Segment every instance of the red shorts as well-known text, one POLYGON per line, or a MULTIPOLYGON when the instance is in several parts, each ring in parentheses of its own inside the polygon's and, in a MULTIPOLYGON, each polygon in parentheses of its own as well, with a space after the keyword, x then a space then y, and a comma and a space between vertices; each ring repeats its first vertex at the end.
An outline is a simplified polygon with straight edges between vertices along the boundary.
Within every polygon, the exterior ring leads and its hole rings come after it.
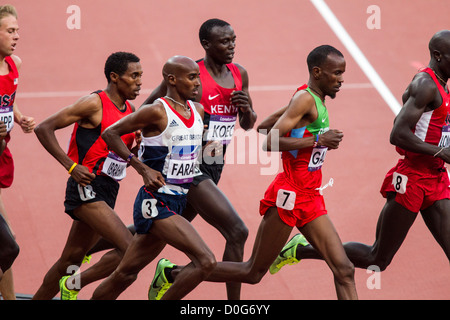
POLYGON ((11 186, 14 178, 14 164, 11 152, 10 151, 7 146, 6 146, 3 152, 0 156, 0 188, 7 188, 11 186))
POLYGON ((327 214, 323 197, 318 191, 310 193, 300 192, 291 186, 288 182, 284 174, 285 173, 280 173, 271 184, 266 191, 264 197, 260 202, 260 214, 264 215, 270 207, 276 207, 280 217, 283 222, 292 227, 302 227, 313 220, 322 215, 327 214))
POLYGON ((388 192, 395 192, 396 196, 395 201, 407 209, 416 213, 431 206, 435 201, 450 198, 450 191, 449 186, 450 182, 448 174, 444 167, 442 170, 432 169, 427 172, 411 167, 402 158, 397 165, 388 172, 383 183, 380 191, 384 198, 388 192))

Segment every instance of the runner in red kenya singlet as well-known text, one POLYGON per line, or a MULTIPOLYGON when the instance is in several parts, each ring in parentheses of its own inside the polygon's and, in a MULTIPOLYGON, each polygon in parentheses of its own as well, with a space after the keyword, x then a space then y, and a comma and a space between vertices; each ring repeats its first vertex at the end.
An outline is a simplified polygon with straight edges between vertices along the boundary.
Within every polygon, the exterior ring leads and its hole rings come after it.
MULTIPOLYGON (((233 135, 238 114, 238 108, 231 103, 231 98, 233 91, 242 91, 242 80, 240 72, 237 66, 232 63, 225 65, 231 72, 235 86, 232 88, 224 88, 215 81, 209 73, 205 66, 204 60, 203 59, 198 62, 200 70, 200 76, 202 84, 202 96, 200 102, 205 107, 205 119, 204 123, 208 126, 208 131, 205 143, 206 142, 211 141, 219 141, 224 145, 224 149, 230 142, 233 135)), ((218 163, 221 164, 223 167, 223 163, 218 163)))

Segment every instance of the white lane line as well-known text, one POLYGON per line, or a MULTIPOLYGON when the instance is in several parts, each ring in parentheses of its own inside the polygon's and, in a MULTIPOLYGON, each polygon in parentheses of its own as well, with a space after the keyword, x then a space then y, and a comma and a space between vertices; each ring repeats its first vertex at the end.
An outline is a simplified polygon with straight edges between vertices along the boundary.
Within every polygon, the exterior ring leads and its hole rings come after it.
MULTIPOLYGON (((49 98, 72 97, 81 97, 90 93, 91 91, 59 91, 37 92, 18 92, 18 98, 49 98)), ((296 89, 300 84, 293 84, 291 85, 262 85, 250 86, 249 90, 257 92, 272 91, 291 91, 296 89)), ((344 82, 343 89, 362 89, 373 88, 373 85, 370 83, 348 83, 348 84, 344 82)), ((142 89, 140 92, 141 95, 149 95, 152 91, 152 89, 142 89)))
POLYGON ((395 115, 401 110, 401 106, 389 89, 364 55, 350 36, 335 15, 323 0, 310 0, 336 35, 344 45, 350 53, 381 96, 391 109, 395 115))

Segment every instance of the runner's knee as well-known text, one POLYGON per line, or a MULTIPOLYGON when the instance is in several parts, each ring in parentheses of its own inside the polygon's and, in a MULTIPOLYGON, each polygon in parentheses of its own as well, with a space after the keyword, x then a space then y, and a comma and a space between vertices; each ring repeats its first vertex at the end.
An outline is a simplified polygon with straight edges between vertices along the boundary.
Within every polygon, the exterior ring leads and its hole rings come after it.
POLYGON ((369 265, 378 267, 380 271, 385 271, 390 264, 392 260, 393 259, 376 259, 369 265))
POLYGON ((138 273, 136 272, 124 272, 119 269, 116 269, 111 276, 116 282, 128 287, 130 285, 135 282, 138 276, 138 273))
POLYGON ((0 259, 1 264, 0 265, 2 271, 4 272, 9 269, 17 257, 19 253, 20 249, 16 241, 12 241, 6 245, 2 248, 2 251, 0 259))
POLYGON ((248 228, 246 226, 242 221, 241 223, 233 226, 230 231, 226 235, 225 233, 225 238, 227 242, 232 244, 235 245, 243 246, 248 238, 249 232, 248 228))
POLYGON ((346 284, 355 282, 354 281, 354 266, 349 260, 348 262, 340 264, 333 272, 336 280, 338 282, 341 284, 346 284))
POLYGON ((205 277, 210 274, 215 267, 217 263, 215 257, 212 253, 213 252, 209 252, 199 259, 200 266, 199 264, 199 266, 200 270, 204 276, 205 277))
POLYGON ((246 283, 254 285, 259 283, 267 272, 267 269, 258 269, 256 270, 252 270, 247 274, 246 279, 246 283))

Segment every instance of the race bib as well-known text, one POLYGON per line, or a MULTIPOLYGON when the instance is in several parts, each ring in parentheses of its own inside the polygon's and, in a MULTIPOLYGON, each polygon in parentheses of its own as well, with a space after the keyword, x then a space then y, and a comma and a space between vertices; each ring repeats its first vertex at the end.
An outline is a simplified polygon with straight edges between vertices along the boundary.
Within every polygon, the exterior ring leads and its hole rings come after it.
POLYGON ((14 117, 13 106, 10 106, 6 107, 0 107, 0 120, 5 123, 7 128, 7 132, 10 132, 14 125, 14 117))
POLYGON ((396 172, 394 172, 393 177, 392 183, 396 192, 400 194, 404 194, 406 191, 406 189, 408 178, 406 175, 403 175, 396 172))
POLYGON ((157 199, 145 199, 144 201, 143 199, 141 206, 141 210, 143 218, 148 219, 155 218, 158 214, 159 213, 156 205, 157 203, 157 199))
POLYGON ((197 171, 198 167, 198 147, 190 146, 174 146, 168 162, 167 177, 167 182, 174 184, 180 184, 189 183, 193 181, 193 176, 198 175, 197 171))
POLYGON ((308 167, 308 171, 312 172, 321 169, 322 166, 324 162, 326 153, 328 148, 326 147, 320 146, 313 148, 313 149, 308 167))
POLYGON ((102 170, 102 174, 103 173, 109 176, 117 181, 119 181, 126 177, 126 172, 127 162, 113 152, 110 151, 107 157, 104 162, 102 170))
POLYGON ((234 132, 236 119, 236 115, 211 115, 208 130, 207 141, 216 140, 222 141, 222 144, 229 144, 231 141, 234 132))
POLYGON ((442 132, 440 141, 438 146, 444 148, 449 147, 450 145, 450 126, 445 126, 442 128, 442 132))
POLYGON ((80 198, 83 201, 88 201, 96 198, 96 194, 91 185, 88 185, 84 187, 83 188, 80 184, 77 185, 80 198))
POLYGON ((279 189, 277 194, 276 205, 278 207, 287 210, 293 210, 295 206, 296 194, 294 191, 279 189))

